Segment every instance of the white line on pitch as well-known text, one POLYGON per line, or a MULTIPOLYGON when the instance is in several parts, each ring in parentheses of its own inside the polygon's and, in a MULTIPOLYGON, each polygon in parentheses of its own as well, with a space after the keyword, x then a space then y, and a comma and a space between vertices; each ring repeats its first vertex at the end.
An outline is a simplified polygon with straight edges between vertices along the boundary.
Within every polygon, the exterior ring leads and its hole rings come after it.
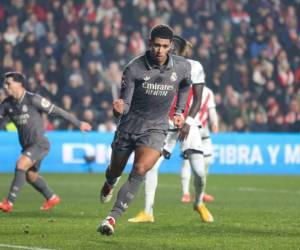
POLYGON ((4 244, 0 244, 0 247, 8 248, 17 249, 32 250, 52 250, 54 249, 49 249, 34 247, 20 246, 16 245, 4 244))

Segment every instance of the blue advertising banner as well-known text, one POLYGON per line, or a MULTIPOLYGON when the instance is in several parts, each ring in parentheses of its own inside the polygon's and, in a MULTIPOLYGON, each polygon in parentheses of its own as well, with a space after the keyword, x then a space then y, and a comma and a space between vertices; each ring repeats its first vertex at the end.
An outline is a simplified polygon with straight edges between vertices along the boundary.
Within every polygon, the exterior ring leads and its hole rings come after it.
MULTIPOLYGON (((221 133, 217 135, 212 135, 212 139, 214 146, 214 155, 210 169, 210 173, 227 174, 300 174, 300 135, 296 134, 280 134, 228 133, 221 133)), ((51 148, 49 153, 44 160, 41 167, 41 172, 67 172, 71 173, 90 172, 104 172, 109 162, 111 150, 110 145, 113 138, 113 133, 103 133, 93 132, 89 133, 73 132, 49 132, 48 136, 51 144, 51 148)), ((20 148, 16 132, 0 132, 0 172, 13 172, 15 168, 15 163, 20 154, 20 148)), ((177 146, 174 151, 170 160, 164 160, 160 168, 160 172, 169 173, 179 173, 180 169, 181 160, 179 147, 177 146)), ((127 173, 132 165, 133 156, 132 156, 126 169, 127 173)))

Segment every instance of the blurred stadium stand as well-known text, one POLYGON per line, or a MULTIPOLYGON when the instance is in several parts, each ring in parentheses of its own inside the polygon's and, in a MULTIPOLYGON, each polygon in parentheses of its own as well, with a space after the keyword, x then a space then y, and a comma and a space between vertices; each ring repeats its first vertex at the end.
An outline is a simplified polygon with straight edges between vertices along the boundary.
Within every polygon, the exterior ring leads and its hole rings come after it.
MULTIPOLYGON (((1 0, 0 5, 0 73, 12 70, 23 71, 28 77, 28 89, 48 97, 55 103, 93 124, 93 130, 112 131, 115 127, 111 105, 112 97, 117 95, 123 68, 129 60, 143 52, 147 46, 147 35, 150 28, 157 23, 167 23, 179 34, 191 41, 194 46, 193 59, 198 60, 203 64, 206 73, 207 85, 215 92, 217 105, 221 123, 221 131, 286 132, 300 132, 300 0, 195 0, 191 1, 183 0, 84 0, 1 0)), ((59 119, 47 118, 47 129, 73 130, 72 126, 59 119)), ((0 129, 9 129, 11 124, 0 124, 0 129)), ((0 102, 5 98, 0 89, 0 102)))

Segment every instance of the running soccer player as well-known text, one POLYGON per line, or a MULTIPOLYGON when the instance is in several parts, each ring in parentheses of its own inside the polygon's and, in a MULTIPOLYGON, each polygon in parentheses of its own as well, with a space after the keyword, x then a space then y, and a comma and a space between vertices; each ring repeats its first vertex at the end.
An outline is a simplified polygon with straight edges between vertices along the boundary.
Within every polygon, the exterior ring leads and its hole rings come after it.
MULTIPOLYGON (((140 56, 131 61, 126 67, 123 73, 121 92, 121 98, 113 102, 114 112, 121 116, 112 146, 112 154, 110 164, 106 171, 106 180, 101 190, 101 201, 105 203, 110 201, 112 197, 112 192, 126 164, 131 153, 135 152, 133 167, 128 179, 120 189, 117 196, 117 199, 110 213, 99 225, 98 230, 101 234, 110 235, 114 233, 116 220, 125 212, 135 197, 147 171, 151 169, 159 158, 162 150, 169 125, 168 120, 168 115, 172 101, 177 92, 177 103, 174 116, 175 124, 178 125, 182 120, 181 115, 184 109, 188 94, 190 85, 190 77, 191 67, 189 62, 182 57, 169 54, 172 45, 173 33, 172 29, 166 25, 157 25, 151 30, 149 42, 150 49, 140 56)), ((186 137, 189 131, 190 125, 184 123, 181 135, 182 139, 186 137)), ((197 110, 191 115, 196 116, 197 110)))
MULTIPOLYGON (((204 172, 205 166, 203 156, 203 146, 201 142, 201 133, 199 127, 201 125, 196 117, 193 121, 193 125, 187 139, 181 143, 181 149, 184 157, 191 166, 195 177, 194 179, 195 197, 194 209, 200 214, 202 221, 207 222, 213 222, 213 218, 203 202, 204 190, 206 175, 205 170, 204 172)), ((137 216, 128 220, 130 222, 136 223, 147 222, 154 222, 153 209, 156 187, 157 189, 158 168, 164 158, 169 159, 178 139, 180 135, 177 128, 173 124, 170 119, 170 126, 163 151, 163 154, 153 168, 146 174, 145 185, 145 206, 144 211, 140 212, 137 216)), ((204 85, 205 80, 205 76, 202 65, 198 62, 193 60, 188 60, 191 64, 191 78, 194 85, 200 84, 204 85)), ((173 41, 174 49, 174 53, 184 56, 187 56, 189 51, 192 47, 190 43, 181 37, 175 35, 173 41)), ((192 103, 192 108, 196 102, 198 106, 197 98, 200 97, 194 94, 196 93, 191 87, 184 113, 185 117, 192 103)), ((199 114, 201 104, 197 108, 197 113, 199 114)), ((203 92, 205 91, 206 87, 204 87, 203 92)), ((169 117, 173 117, 171 113, 169 117)), ((202 98, 203 100, 203 93, 202 98)))
POLYGON ((0 204, 0 209, 4 212, 11 212, 18 194, 26 181, 45 197, 46 201, 40 209, 46 211, 52 208, 60 202, 60 197, 51 191, 43 178, 39 174, 39 170, 42 160, 48 153, 50 146, 49 142, 45 134, 42 113, 47 113, 51 115, 56 115, 60 116, 78 127, 83 131, 87 131, 91 130, 90 124, 78 120, 60 108, 56 106, 46 99, 36 94, 26 91, 25 86, 26 79, 20 72, 7 72, 4 78, 4 87, 7 97, 0 105, 0 120, 7 116, 13 121, 17 128, 19 139, 22 149, 21 155, 16 163, 15 175, 13 180, 7 197, 0 204))

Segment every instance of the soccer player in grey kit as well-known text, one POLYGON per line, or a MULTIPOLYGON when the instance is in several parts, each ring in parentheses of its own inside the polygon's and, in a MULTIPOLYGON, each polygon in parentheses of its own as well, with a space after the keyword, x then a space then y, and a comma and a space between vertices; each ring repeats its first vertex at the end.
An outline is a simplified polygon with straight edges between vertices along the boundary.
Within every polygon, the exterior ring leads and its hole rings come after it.
POLYGON ((4 212, 11 212, 18 193, 26 181, 30 184, 47 199, 40 209, 45 211, 49 210, 60 202, 60 198, 50 190, 45 181, 39 174, 39 170, 42 159, 47 155, 50 147, 49 141, 45 135, 42 113, 47 113, 51 115, 57 115, 62 117, 73 124, 78 127, 83 131, 87 131, 91 130, 90 124, 80 121, 62 109, 56 106, 46 99, 36 94, 29 92, 24 88, 26 79, 20 72, 9 72, 5 74, 3 87, 8 97, 0 104, 0 121, 7 116, 13 121, 17 128, 19 139, 22 149, 22 153, 16 164, 15 175, 10 188, 8 196, 0 204, 0 209, 4 212))
MULTIPOLYGON (((135 152, 133 167, 128 179, 120 189, 117 196, 117 199, 110 213, 99 225, 98 230, 101 234, 110 235, 114 233, 115 223, 118 218, 124 213, 136 195, 138 190, 144 179, 146 172, 151 169, 159 158, 162 150, 169 125, 168 116, 173 98, 177 94, 177 103, 174 118, 174 123, 178 124, 183 121, 182 114, 186 102, 191 81, 191 66, 189 62, 182 57, 169 54, 171 48, 173 36, 173 31, 166 25, 157 25, 151 31, 149 42, 150 49, 140 56, 132 60, 125 68, 123 75, 121 86, 121 94, 120 99, 113 101, 114 112, 120 116, 120 120, 118 126, 112 145, 112 151, 111 160, 106 172, 106 181, 101 190, 101 200, 104 204, 112 199, 112 192, 125 167, 131 153, 135 152)), ((181 140, 187 137, 189 130, 189 124, 184 124, 181 131, 181 140)))

